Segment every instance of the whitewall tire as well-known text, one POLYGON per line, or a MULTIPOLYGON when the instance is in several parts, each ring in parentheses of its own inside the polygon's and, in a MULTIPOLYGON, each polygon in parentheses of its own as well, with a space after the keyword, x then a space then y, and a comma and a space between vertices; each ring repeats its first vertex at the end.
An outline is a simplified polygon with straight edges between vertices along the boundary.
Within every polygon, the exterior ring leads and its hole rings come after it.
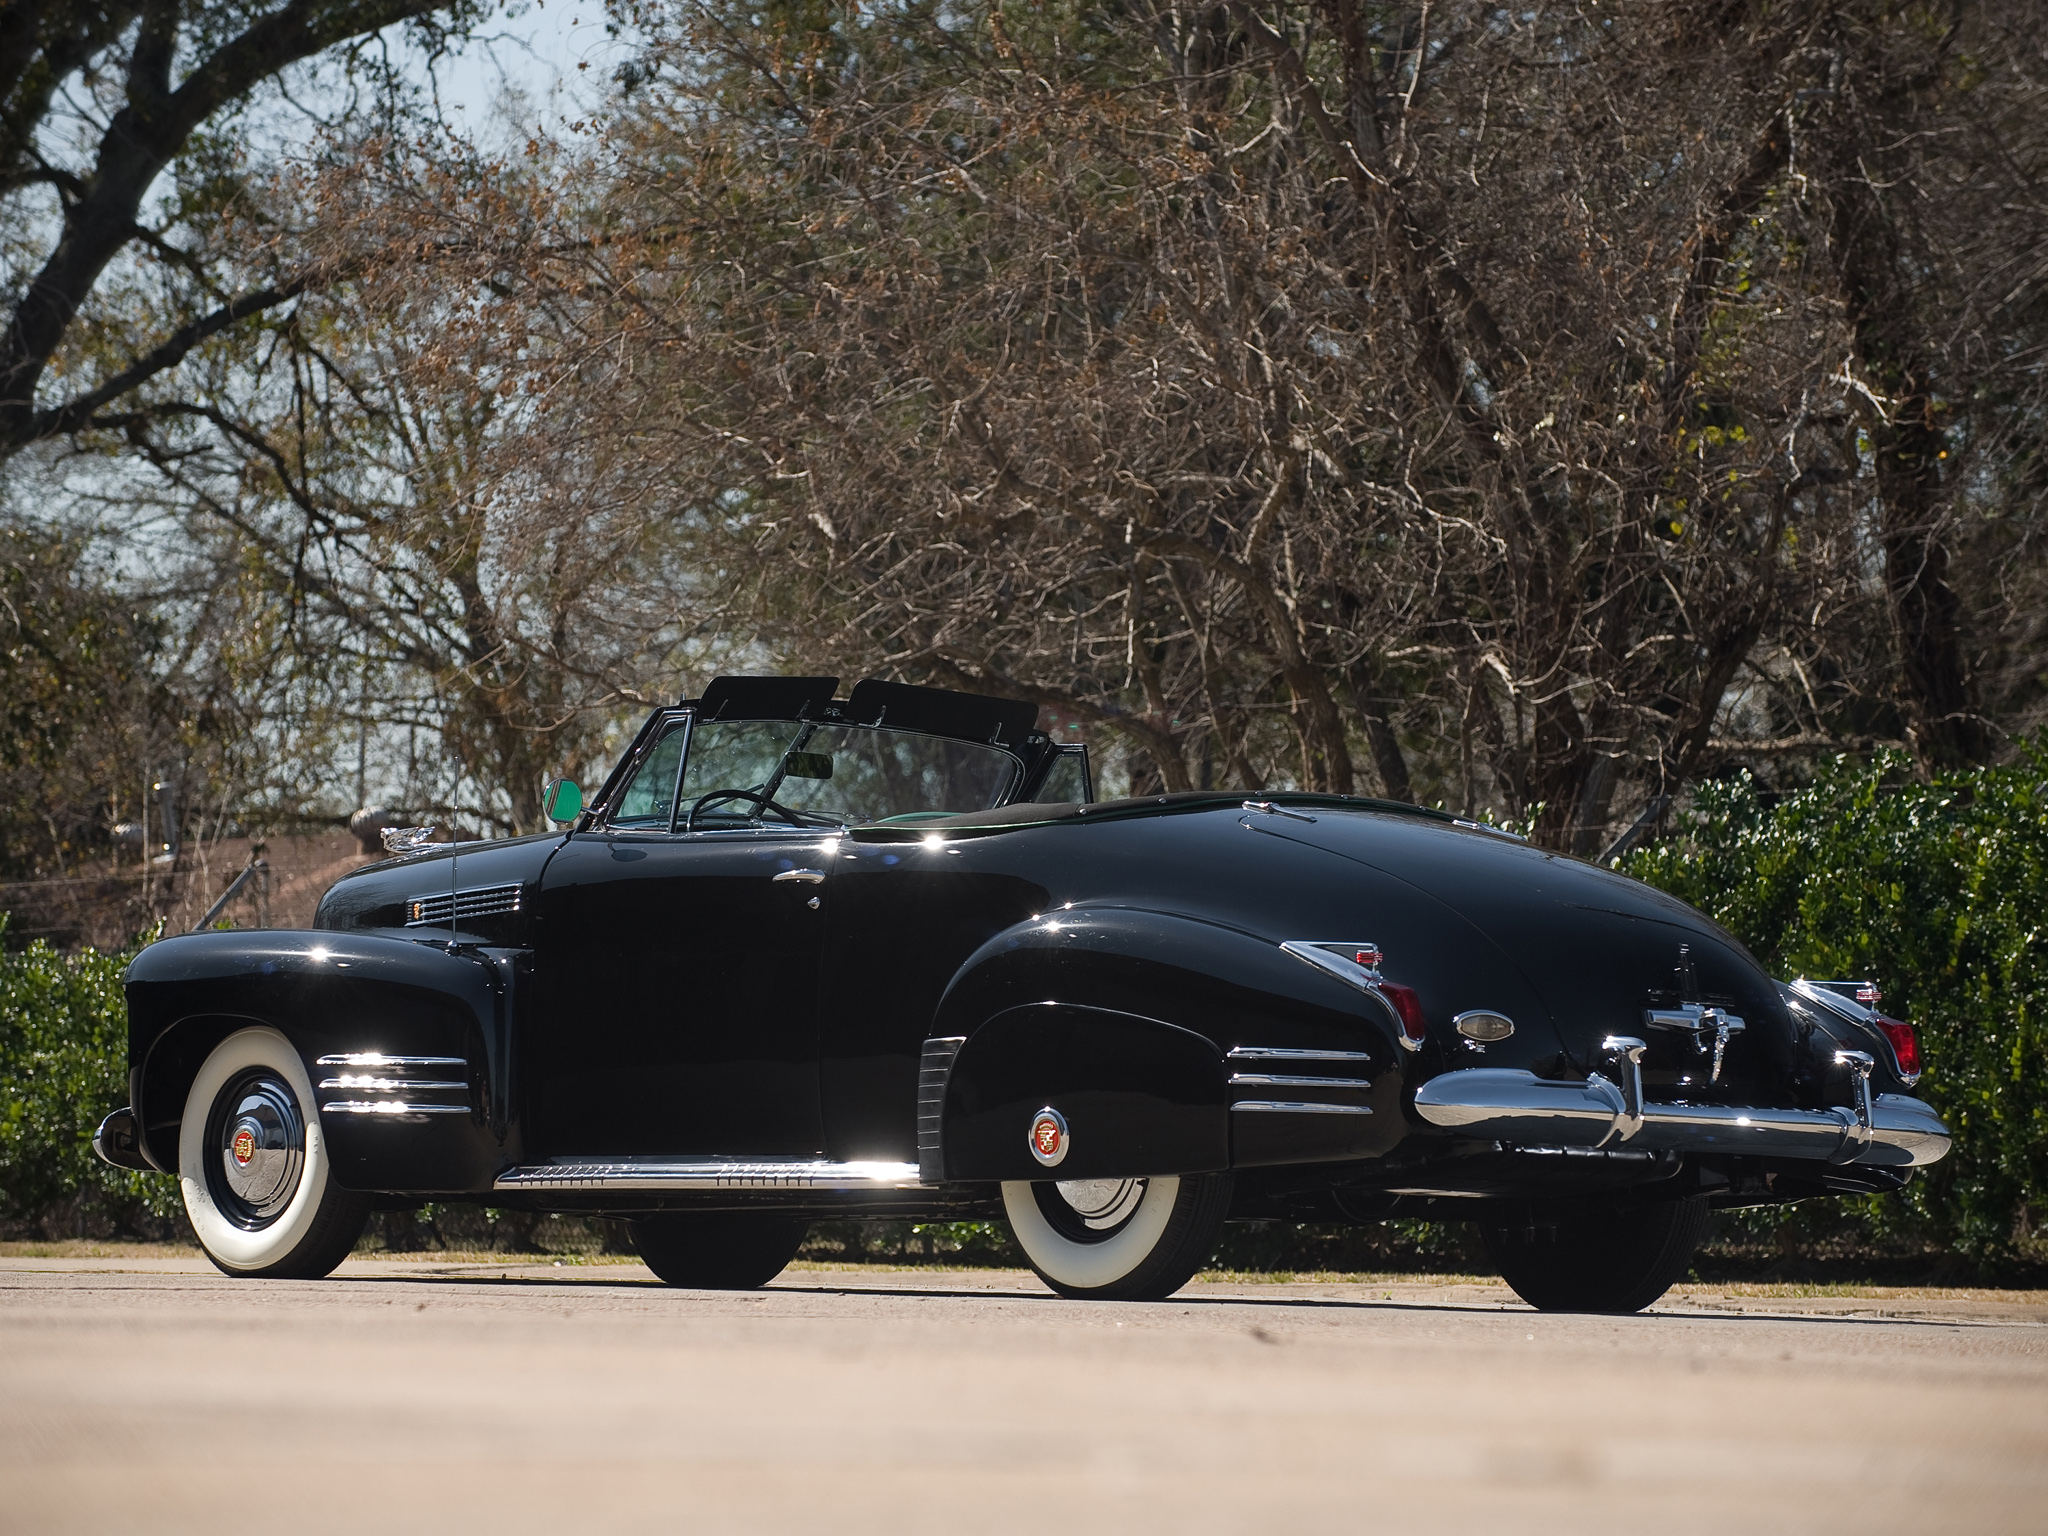
POLYGON ((275 1029, 251 1026, 228 1036, 209 1054, 189 1089, 178 1140, 179 1175, 185 1207, 196 1236, 214 1264, 229 1275, 314 1279, 330 1272, 353 1249, 368 1216, 369 1199, 334 1184, 311 1081, 295 1048, 275 1029))
POLYGON ((1002 1194, 1011 1232, 1036 1273, 1054 1290, 1069 1297, 1126 1300, 1159 1300, 1183 1286, 1209 1257, 1230 1204, 1230 1181, 1227 1174, 1120 1179, 1003 1183, 1002 1194))

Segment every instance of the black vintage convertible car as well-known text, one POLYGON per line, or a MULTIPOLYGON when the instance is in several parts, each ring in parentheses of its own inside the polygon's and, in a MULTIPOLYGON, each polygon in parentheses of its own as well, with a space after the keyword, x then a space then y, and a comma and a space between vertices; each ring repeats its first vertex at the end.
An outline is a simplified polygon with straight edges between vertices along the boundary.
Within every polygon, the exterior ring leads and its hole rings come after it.
POLYGON ((1640 883, 1433 810, 1347 797, 1186 793, 1093 803, 1085 751, 1039 732, 1033 705, 868 680, 840 699, 832 678, 719 678, 698 698, 655 713, 587 809, 572 783, 549 787, 550 836, 410 847, 335 884, 310 931, 216 932, 155 943, 129 969, 131 1106, 107 1118, 96 1143, 111 1162, 177 1174, 196 1233, 221 1269, 237 1275, 320 1276, 347 1255, 371 1210, 448 1199, 621 1218, 653 1271, 680 1286, 756 1286, 783 1269, 815 1217, 1004 1218, 1043 1281, 1067 1296, 1158 1298, 1186 1283, 1231 1217, 1355 1223, 1408 1213, 1476 1220, 1505 1279, 1537 1308, 1630 1311, 1650 1304, 1684 1271, 1711 1209, 1896 1188, 1949 1148, 1945 1126, 1907 1091, 1919 1075, 1912 1029, 1879 1013, 1869 984, 1773 980, 1711 920, 1640 883))

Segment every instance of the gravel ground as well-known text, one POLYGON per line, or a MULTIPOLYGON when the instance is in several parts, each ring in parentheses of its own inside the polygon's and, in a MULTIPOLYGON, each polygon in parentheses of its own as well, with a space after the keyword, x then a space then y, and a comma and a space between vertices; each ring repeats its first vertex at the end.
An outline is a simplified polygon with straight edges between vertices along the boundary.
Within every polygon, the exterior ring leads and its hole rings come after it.
POLYGON ((705 1293, 663 1288, 639 1265, 352 1260, 326 1282, 231 1282, 194 1257, 0 1257, 0 1531, 338 1531, 871 1532, 1603 1531, 2041 1531, 2048 1528, 2048 1301, 2041 1293, 1689 1285, 1640 1318, 1538 1316, 1495 1283, 1410 1277, 1363 1282, 1199 1283, 1159 1305, 1090 1304, 1053 1299, 1028 1273, 793 1269, 765 1292, 705 1293))

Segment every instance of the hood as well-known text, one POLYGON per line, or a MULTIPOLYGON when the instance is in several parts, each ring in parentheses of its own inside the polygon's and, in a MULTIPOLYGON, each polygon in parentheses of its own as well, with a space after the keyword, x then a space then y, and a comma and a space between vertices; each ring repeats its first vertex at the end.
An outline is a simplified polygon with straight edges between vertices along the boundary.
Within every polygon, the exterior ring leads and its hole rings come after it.
POLYGON ((313 926, 324 929, 382 929, 407 938, 448 937, 451 903, 462 913, 458 936, 467 942, 515 946, 528 942, 533 898, 546 864, 565 839, 562 833, 548 833, 498 841, 437 845, 429 852, 381 861, 350 873, 330 887, 319 904, 313 926))

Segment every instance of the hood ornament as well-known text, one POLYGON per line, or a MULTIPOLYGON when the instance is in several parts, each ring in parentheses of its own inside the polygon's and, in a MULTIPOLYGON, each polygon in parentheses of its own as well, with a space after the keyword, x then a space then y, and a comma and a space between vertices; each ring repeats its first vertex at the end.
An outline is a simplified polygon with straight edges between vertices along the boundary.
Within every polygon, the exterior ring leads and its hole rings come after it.
POLYGON ((381 829, 381 841, 386 852, 396 855, 402 855, 416 852, 427 846, 438 828, 434 825, 385 827, 381 829))

